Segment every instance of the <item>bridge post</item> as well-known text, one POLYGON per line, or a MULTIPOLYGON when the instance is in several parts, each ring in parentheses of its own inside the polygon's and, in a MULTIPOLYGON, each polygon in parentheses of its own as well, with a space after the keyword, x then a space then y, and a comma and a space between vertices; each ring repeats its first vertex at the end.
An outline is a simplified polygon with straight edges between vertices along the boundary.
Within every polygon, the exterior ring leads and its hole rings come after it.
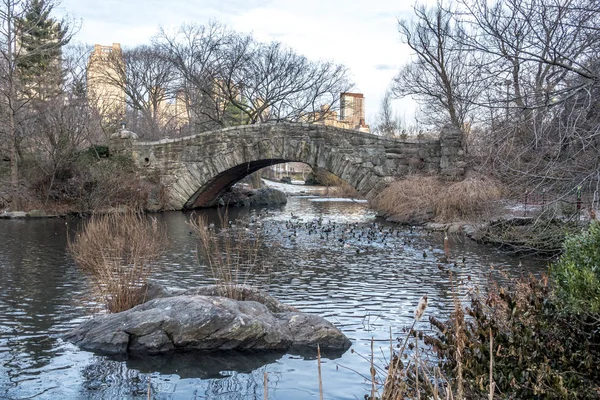
POLYGON ((464 175, 466 165, 462 140, 463 140, 463 134, 461 130, 452 125, 445 125, 442 129, 440 135, 441 156, 440 161, 440 173, 443 178, 454 180, 461 179, 464 175))
POLYGON ((123 128, 112 134, 109 139, 109 145, 108 145, 110 154, 131 154, 133 147, 134 143, 138 140, 138 135, 135 133, 130 131, 123 128))

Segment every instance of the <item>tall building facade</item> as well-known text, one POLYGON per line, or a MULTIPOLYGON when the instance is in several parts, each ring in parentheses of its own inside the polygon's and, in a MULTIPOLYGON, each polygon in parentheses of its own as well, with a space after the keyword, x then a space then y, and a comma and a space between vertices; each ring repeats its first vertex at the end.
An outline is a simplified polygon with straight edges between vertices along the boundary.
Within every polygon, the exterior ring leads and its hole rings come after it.
POLYGON ((125 91, 123 87, 125 80, 124 73, 125 67, 122 55, 121 47, 119 43, 114 43, 110 46, 105 46, 98 44, 94 44, 94 50, 89 59, 87 73, 88 100, 101 116, 108 118, 117 118, 121 119, 125 117, 126 105, 125 91))
POLYGON ((311 113, 305 117, 306 121, 324 125, 332 126, 347 129, 358 130, 364 132, 370 132, 369 126, 365 124, 364 94, 345 92, 340 94, 340 108, 339 119, 337 111, 332 111, 330 105, 325 105, 321 106, 321 110, 317 112, 311 113))
POLYGON ((368 129, 365 123, 364 95, 360 93, 354 93, 346 92, 340 94, 340 120, 345 121, 352 126, 358 127, 358 129, 364 128, 368 129))
POLYGON ((160 100, 157 105, 156 114, 161 125, 171 125, 178 128, 183 126, 189 123, 188 107, 185 93, 181 90, 177 92, 174 100, 168 100, 163 88, 154 88, 154 90, 158 92, 156 98, 160 100))

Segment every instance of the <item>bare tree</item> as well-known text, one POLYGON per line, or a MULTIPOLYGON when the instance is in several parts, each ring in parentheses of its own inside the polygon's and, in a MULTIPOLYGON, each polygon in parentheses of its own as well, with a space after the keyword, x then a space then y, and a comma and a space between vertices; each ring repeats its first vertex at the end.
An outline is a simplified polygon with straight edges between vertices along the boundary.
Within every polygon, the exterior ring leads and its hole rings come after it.
POLYGON ((474 53, 468 51, 456 37, 463 35, 464 31, 454 18, 451 12, 438 3, 437 7, 430 9, 424 6, 414 6, 414 20, 401 20, 397 23, 404 42, 414 51, 415 58, 413 62, 403 67, 392 83, 392 92, 396 97, 412 96, 426 108, 429 124, 440 125, 450 123, 462 130, 469 113, 473 108, 481 87, 480 71, 475 67, 474 53))
POLYGON ((329 111, 335 109, 341 93, 349 91, 352 86, 348 78, 348 73, 346 67, 326 61, 313 62, 278 43, 253 43, 248 59, 239 72, 233 69, 223 71, 228 75, 238 75, 242 90, 239 96, 229 92, 229 98, 232 104, 246 115, 250 123, 274 121, 299 121, 308 116, 319 119, 321 106, 326 105, 329 111))
MULTIPOLYGON (((23 78, 26 74, 23 68, 23 64, 29 64, 34 60, 41 58, 48 62, 46 55, 55 55, 70 36, 68 32, 64 31, 60 40, 53 41, 49 40, 37 43, 29 41, 26 47, 22 41, 30 31, 38 29, 38 24, 48 21, 48 16, 54 6, 53 0, 32 2, 21 0, 2 0, 0 4, 0 100, 2 112, 0 128, 9 154, 11 170, 10 177, 12 197, 11 208, 16 209, 21 209, 21 197, 19 191, 19 168, 20 146, 23 131, 19 128, 24 125, 24 121, 33 116, 30 107, 32 101, 41 100, 35 96, 31 96, 31 88, 23 78), (43 13, 38 16, 39 20, 33 20, 29 13, 31 5, 41 5, 43 13)), ((59 24, 66 30, 67 24, 63 21, 59 24)), ((57 61, 60 69, 60 60, 57 61)), ((53 78, 51 83, 56 83, 53 78)))
POLYGON ((596 190, 599 173, 595 155, 598 150, 596 138, 598 134, 596 105, 600 79, 597 58, 600 41, 600 12, 595 1, 589 0, 502 0, 492 3, 481 0, 462 0, 462 12, 456 16, 471 34, 461 36, 457 39, 472 52, 481 54, 481 73, 486 84, 485 95, 479 98, 479 106, 488 111, 486 145, 482 146, 494 170, 518 186, 526 186, 532 191, 540 184, 554 191, 565 193, 582 184, 596 190))
POLYGON ((537 0, 504 0, 491 4, 481 0, 465 1, 462 23, 468 26, 473 34, 461 36, 458 40, 472 51, 483 54, 482 72, 486 77, 488 91, 492 93, 483 104, 490 108, 510 109, 511 113, 519 118, 525 118, 530 125, 529 129, 534 135, 535 123, 539 124, 546 109, 556 106, 579 90, 590 86, 597 77, 588 64, 597 49, 598 34, 596 30, 585 27, 598 22, 598 12, 581 12, 581 8, 589 0, 560 0, 549 2, 537 0), (567 84, 575 75, 582 78, 577 86, 567 84))
POLYGON ((598 162, 598 111, 600 83, 598 51, 600 47, 600 11, 595 0, 499 0, 492 2, 485 0, 459 0, 458 5, 449 7, 439 2, 436 8, 415 7, 415 18, 411 21, 400 21, 400 31, 405 41, 415 53, 416 58, 399 73, 391 87, 397 96, 413 95, 422 103, 428 116, 432 115, 433 122, 449 122, 464 129, 465 133, 473 127, 467 141, 478 160, 522 193, 523 189, 534 190, 541 185, 548 190, 563 194, 585 185, 598 196, 600 169, 598 162))
POLYGON ((219 66, 225 57, 226 49, 233 41, 233 33, 217 22, 212 22, 207 25, 184 25, 174 32, 162 30, 155 39, 155 43, 168 55, 178 74, 179 87, 184 90, 190 123, 197 129, 201 131, 216 128, 221 125, 226 107, 225 94, 216 90, 216 84, 224 84, 217 82, 219 66))
POLYGON ((377 121, 375 125, 375 132, 381 135, 389 137, 394 137, 398 128, 399 122, 395 119, 392 106, 392 93, 388 90, 383 97, 377 117, 377 121))
POLYGON ((183 26, 176 34, 161 33, 157 40, 167 51, 180 76, 181 86, 185 88, 193 123, 202 130, 236 124, 275 121, 294 121, 319 119, 323 104, 328 110, 334 108, 341 92, 350 90, 352 86, 345 67, 327 61, 313 62, 278 43, 260 43, 250 36, 235 33, 216 23, 212 23, 207 26, 183 26))

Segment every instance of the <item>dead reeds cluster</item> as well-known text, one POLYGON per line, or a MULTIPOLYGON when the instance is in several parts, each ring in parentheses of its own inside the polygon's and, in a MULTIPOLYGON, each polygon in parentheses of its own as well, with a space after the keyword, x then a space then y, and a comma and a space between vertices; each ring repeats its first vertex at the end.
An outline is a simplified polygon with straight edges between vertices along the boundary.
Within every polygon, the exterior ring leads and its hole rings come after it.
MULTIPOLYGON (((420 399, 423 392, 434 400, 453 398, 450 386, 437 366, 431 366, 423 357, 419 350, 419 335, 414 329, 415 325, 423 316, 426 311, 428 300, 425 294, 419 302, 414 313, 414 320, 398 353, 393 351, 393 340, 390 333, 390 360, 384 382, 381 400, 403 400, 409 398, 420 399), (414 337, 414 355, 405 366, 402 360, 405 359, 405 352, 410 337, 414 337)), ((375 370, 372 360, 371 362, 371 371, 375 370)), ((372 389, 371 399, 376 399, 372 389)))
POLYGON ((257 270, 260 250, 263 242, 260 232, 243 227, 228 220, 226 213, 221 219, 220 227, 210 224, 204 214, 190 220, 190 225, 199 240, 199 253, 210 269, 212 276, 223 292, 221 295, 238 300, 242 300, 237 298, 242 292, 239 288, 245 286, 249 277, 257 270))
POLYGON ((476 175, 446 186, 437 198, 435 203, 436 211, 436 219, 442 221, 465 220, 480 216, 493 207, 495 201, 499 200, 504 192, 502 186, 498 181, 482 175, 476 175))
MULTIPOLYGON (((384 367, 374 362, 373 339, 371 343, 371 357, 362 357, 370 362, 370 376, 371 388, 370 396, 364 396, 370 400, 398 400, 427 398, 436 400, 449 399, 463 400, 468 397, 465 393, 462 355, 467 342, 465 334, 465 316, 462 304, 453 285, 454 310, 451 317, 453 328, 454 342, 456 346, 453 360, 455 367, 450 378, 440 365, 428 359, 427 346, 420 347, 420 342, 426 345, 431 345, 427 335, 415 329, 415 325, 423 316, 427 307, 427 295, 423 296, 415 310, 413 323, 406 332, 406 337, 402 339, 398 338, 395 344, 390 329, 390 340, 389 359, 384 367), (412 349, 412 355, 407 354, 412 349)), ((493 380, 493 344, 490 343, 489 375, 491 384, 488 391, 488 398, 493 400, 495 393, 495 386, 493 380)), ((490 339, 493 340, 490 330, 490 339)))
POLYGON ((374 202, 375 208, 388 217, 392 217, 400 222, 424 221, 432 219, 441 222, 464 220, 469 220, 479 217, 492 207, 496 201, 501 198, 503 191, 501 184, 493 179, 479 175, 470 177, 458 182, 450 183, 431 176, 418 176, 412 175, 403 180, 393 182, 378 195, 374 202))
POLYGON ((132 210, 105 215, 94 215, 68 244, 68 250, 82 271, 89 277, 93 291, 105 305, 109 312, 118 312, 126 310, 144 301, 146 281, 156 267, 155 262, 163 250, 165 242, 165 236, 164 231, 155 219, 147 217, 140 213, 132 210))

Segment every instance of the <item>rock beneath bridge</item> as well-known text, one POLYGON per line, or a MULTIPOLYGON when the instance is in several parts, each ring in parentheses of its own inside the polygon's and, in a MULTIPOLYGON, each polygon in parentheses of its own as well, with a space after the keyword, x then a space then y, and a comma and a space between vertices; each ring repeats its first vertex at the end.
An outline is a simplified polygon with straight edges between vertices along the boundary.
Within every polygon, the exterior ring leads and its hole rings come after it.
POLYGON ((190 294, 157 298, 123 312, 99 316, 85 322, 64 336, 64 339, 77 345, 84 350, 95 351, 107 354, 157 354, 180 350, 201 350, 205 351, 228 350, 285 350, 320 346, 324 349, 347 349, 351 341, 337 328, 322 317, 300 312, 259 291, 248 289, 237 293, 246 300, 235 300, 222 296, 227 294, 214 286, 194 291, 202 294, 190 294))
POLYGON ((270 188, 250 189, 238 188, 234 186, 228 191, 222 194, 213 204, 208 204, 211 206, 231 206, 238 207, 259 206, 263 205, 268 206, 272 206, 283 205, 287 203, 287 198, 286 194, 279 190, 270 188))

